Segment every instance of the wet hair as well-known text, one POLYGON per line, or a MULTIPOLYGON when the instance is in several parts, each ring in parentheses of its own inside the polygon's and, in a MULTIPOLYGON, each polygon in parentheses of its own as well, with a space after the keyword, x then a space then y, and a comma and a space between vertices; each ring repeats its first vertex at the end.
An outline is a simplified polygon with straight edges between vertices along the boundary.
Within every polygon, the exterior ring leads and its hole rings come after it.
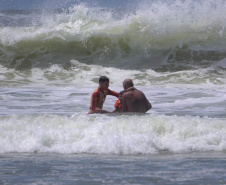
POLYGON ((134 85, 132 80, 130 79, 126 79, 123 81, 123 85, 129 88, 129 87, 133 87, 134 85))
POLYGON ((99 79, 99 83, 102 82, 102 83, 107 82, 109 82, 109 78, 105 76, 101 76, 99 79))
POLYGON ((126 91, 121 91, 120 90, 119 95, 121 95, 126 91))

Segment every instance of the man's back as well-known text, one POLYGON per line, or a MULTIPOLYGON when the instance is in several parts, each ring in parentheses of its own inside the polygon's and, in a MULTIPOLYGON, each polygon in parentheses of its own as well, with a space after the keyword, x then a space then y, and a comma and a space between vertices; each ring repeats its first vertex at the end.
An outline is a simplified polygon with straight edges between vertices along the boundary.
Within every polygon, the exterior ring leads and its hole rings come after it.
POLYGON ((137 112, 144 113, 148 111, 151 107, 151 105, 149 101, 147 99, 143 92, 142 92, 138 90, 133 87, 131 87, 123 94, 122 99, 122 112, 137 112))

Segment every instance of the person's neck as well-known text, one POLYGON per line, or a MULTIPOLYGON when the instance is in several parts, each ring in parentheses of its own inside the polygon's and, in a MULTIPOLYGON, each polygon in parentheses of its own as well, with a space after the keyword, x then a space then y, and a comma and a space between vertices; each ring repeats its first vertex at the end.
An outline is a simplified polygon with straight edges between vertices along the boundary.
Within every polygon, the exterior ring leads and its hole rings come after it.
POLYGON ((134 87, 130 87, 126 89, 126 91, 135 90, 135 88, 134 87))
POLYGON ((100 87, 99 88, 101 92, 104 92, 106 90, 100 87))

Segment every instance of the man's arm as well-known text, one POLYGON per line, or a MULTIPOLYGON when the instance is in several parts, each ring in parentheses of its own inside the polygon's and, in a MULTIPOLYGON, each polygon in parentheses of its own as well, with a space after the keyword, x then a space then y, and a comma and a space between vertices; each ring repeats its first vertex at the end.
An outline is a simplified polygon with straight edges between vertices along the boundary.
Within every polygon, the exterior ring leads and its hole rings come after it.
POLYGON ((116 97, 119 98, 119 93, 111 90, 109 88, 108 90, 108 95, 111 95, 116 97))
POLYGON ((92 95, 91 100, 90 110, 94 111, 94 113, 97 107, 98 99, 98 93, 94 92, 92 95))
POLYGON ((112 112, 108 112, 110 111, 103 110, 97 107, 95 110, 95 113, 101 113, 99 114, 110 113, 114 113, 112 112))

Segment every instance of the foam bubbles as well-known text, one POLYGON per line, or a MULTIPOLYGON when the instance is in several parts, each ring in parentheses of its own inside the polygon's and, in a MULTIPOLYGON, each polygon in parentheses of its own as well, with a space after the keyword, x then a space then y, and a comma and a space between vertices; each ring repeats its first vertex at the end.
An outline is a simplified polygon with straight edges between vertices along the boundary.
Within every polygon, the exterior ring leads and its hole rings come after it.
POLYGON ((111 154, 145 154, 165 152, 180 153, 184 153, 196 151, 224 151, 226 146, 226 131, 224 119, 205 118, 186 116, 144 115, 94 115, 88 116, 84 114, 76 114, 71 117, 48 115, 44 116, 17 116, 1 117, 1 127, 0 131, 1 143, 1 153, 12 152, 42 152, 71 153, 88 153, 111 154))

